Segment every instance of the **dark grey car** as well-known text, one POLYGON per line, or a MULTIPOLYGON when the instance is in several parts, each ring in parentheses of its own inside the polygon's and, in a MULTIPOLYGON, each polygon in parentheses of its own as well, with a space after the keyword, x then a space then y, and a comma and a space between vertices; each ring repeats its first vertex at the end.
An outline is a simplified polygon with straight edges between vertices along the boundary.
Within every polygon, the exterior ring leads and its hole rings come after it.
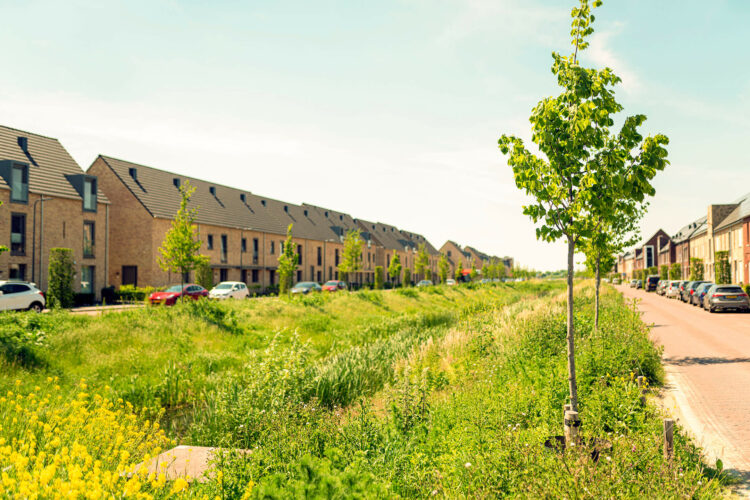
POLYGON ((698 280, 696 281, 690 281, 685 285, 684 289, 681 294, 681 298, 683 302, 691 303, 691 296, 695 293, 696 289, 702 284, 707 282, 702 280, 698 280))
POLYGON ((704 308, 712 313, 717 311, 726 310, 733 310, 750 311, 750 300, 747 295, 741 287, 734 285, 713 285, 706 293, 704 299, 704 308))
POLYGON ((698 286, 694 292, 691 297, 691 305, 703 307, 703 299, 707 290, 711 288, 715 284, 711 282, 704 282, 698 286))

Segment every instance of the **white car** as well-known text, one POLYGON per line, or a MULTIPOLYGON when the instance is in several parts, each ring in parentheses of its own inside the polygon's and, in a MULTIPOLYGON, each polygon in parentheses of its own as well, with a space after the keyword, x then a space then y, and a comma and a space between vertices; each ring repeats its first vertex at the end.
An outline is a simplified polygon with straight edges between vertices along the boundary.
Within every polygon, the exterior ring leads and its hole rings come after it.
POLYGON ((228 281, 220 283, 210 290, 208 298, 222 300, 231 298, 242 299, 249 297, 249 291, 245 283, 239 282, 230 282, 228 281))
POLYGON ((456 281, 453 279, 447 279, 446 281, 446 285, 452 286, 456 285, 456 281))
POLYGON ((34 283, 19 281, 0 281, 0 310, 4 311, 13 310, 31 310, 37 312, 41 312, 47 303, 43 293, 38 289, 34 283))

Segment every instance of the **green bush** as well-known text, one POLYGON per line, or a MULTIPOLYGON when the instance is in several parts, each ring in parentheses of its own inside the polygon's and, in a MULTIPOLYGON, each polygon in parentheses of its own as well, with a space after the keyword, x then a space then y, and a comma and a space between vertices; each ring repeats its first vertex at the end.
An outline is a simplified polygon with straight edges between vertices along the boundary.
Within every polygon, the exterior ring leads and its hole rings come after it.
POLYGON ((196 268, 196 280, 197 284, 201 286, 207 290, 211 290, 214 286, 213 279, 213 271, 209 263, 209 259, 202 259, 198 264, 196 268))
POLYGON ((157 289, 153 287, 137 287, 133 285, 122 285, 115 293, 116 301, 124 303, 133 303, 144 302, 157 289))
POLYGON ((50 248, 49 265, 49 281, 47 293, 47 306, 50 308, 69 308, 73 306, 75 297, 73 287, 73 282, 75 275, 75 271, 72 250, 65 248, 50 248))
POLYGON ((46 338, 45 327, 50 325, 49 318, 41 318, 41 316, 51 316, 25 312, 20 313, 12 312, 3 315, 0 324, 0 350, 5 359, 13 363, 17 363, 23 366, 33 366, 39 364, 41 360, 40 349, 46 345, 46 338))
POLYGON ((384 279, 384 270, 383 266, 376 266, 375 269, 374 288, 377 289, 383 289, 384 279))
POLYGON ((408 267, 403 270, 403 287, 407 287, 411 286, 411 271, 408 267))

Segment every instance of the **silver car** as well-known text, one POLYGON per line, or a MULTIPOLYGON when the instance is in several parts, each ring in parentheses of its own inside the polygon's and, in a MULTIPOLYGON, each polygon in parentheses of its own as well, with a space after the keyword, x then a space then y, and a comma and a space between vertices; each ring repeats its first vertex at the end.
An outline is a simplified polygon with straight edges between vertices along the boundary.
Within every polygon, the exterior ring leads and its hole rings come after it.
POLYGON ((41 312, 47 303, 43 293, 38 289, 34 283, 19 281, 0 281, 0 310, 4 311, 13 310, 31 310, 37 312, 41 312))
POLYGON ((734 285, 713 285, 706 293, 704 297, 704 308, 711 313, 723 310, 735 310, 747 312, 750 311, 750 300, 747 295, 741 287, 734 285))

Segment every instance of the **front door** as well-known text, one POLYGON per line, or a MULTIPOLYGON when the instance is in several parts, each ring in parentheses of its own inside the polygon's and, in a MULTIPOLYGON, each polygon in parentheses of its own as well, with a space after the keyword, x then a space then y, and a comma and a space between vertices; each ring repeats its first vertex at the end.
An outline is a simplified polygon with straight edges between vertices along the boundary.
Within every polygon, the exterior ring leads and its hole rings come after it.
POLYGON ((128 285, 137 286, 137 266, 122 266, 121 277, 122 275, 122 285, 128 285))

